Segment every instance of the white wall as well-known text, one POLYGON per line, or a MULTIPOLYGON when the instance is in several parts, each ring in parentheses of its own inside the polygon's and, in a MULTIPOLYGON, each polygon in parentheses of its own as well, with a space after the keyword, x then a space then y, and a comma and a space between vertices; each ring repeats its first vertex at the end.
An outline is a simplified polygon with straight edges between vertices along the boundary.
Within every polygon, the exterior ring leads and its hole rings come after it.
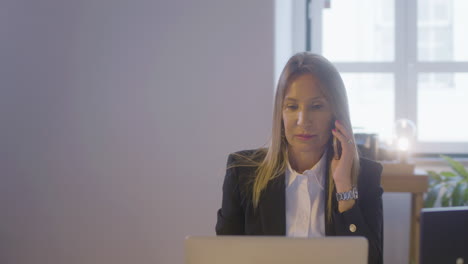
POLYGON ((43 0, 2 0, 0 7, 0 221, 0 263, 183 263, 183 239, 188 234, 213 235, 217 209, 220 205, 223 171, 228 153, 241 149, 258 147, 266 142, 270 128, 273 79, 274 1, 228 1, 206 0, 193 1, 43 0))
MULTIPOLYGON (((240 149, 256 147, 265 143, 269 134, 274 81, 274 54, 283 53, 276 61, 285 60, 295 47, 290 43, 274 46, 274 1, 227 1, 205 0, 192 1, 42 0, 3 0, 0 7, 0 263, 147 263, 170 264, 183 262, 183 238, 187 235, 213 235, 216 213, 220 203, 224 164, 228 153, 240 149)), ((385 229, 385 263, 402 263, 406 259, 409 227, 409 198, 403 194, 384 194, 385 229)), ((276 21, 277 26, 287 30, 293 26, 285 17, 276 21)), ((285 30, 281 34, 292 35, 285 30)))

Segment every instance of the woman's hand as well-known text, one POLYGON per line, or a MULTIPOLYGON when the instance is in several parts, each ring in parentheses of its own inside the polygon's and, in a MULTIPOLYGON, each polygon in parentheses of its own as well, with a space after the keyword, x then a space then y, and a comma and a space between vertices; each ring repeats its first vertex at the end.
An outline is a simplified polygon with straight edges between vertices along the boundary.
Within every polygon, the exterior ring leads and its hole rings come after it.
POLYGON ((332 134, 338 139, 341 144, 342 150, 340 159, 333 158, 331 166, 332 173, 336 188, 338 192, 344 192, 348 191, 352 189, 352 182, 351 173, 355 152, 354 146, 353 137, 349 130, 342 124, 338 121, 335 121, 335 127, 337 128, 332 130, 332 134))

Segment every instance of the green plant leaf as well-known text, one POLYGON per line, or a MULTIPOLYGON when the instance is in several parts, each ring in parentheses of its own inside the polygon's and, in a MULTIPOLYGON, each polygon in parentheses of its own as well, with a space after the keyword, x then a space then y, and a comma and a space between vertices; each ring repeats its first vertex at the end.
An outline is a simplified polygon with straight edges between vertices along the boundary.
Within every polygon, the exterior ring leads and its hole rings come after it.
POLYGON ((468 171, 464 168, 462 164, 445 155, 441 155, 441 157, 445 159, 456 173, 463 178, 467 179, 468 177, 468 171))
POLYGON ((432 177, 428 177, 429 187, 430 188, 434 187, 434 186, 439 184, 442 182, 437 180, 432 177))
POLYGON ((468 205, 468 185, 466 184, 465 183, 464 198, 463 196, 464 204, 467 205, 468 205))
POLYGON ((450 205, 450 196, 446 195, 448 194, 446 193, 442 196, 441 205, 443 207, 449 207, 450 205))
POLYGON ((424 201, 425 207, 433 207, 441 193, 439 192, 443 191, 441 198, 441 207, 468 205, 468 173, 461 163, 456 161, 449 157, 444 155, 440 155, 450 166, 453 171, 436 172, 434 171, 427 171, 429 178, 429 190, 425 197, 424 201))
POLYGON ((459 206, 463 205, 462 194, 462 187, 461 183, 457 183, 454 188, 452 194, 452 206, 459 206))
POLYGON ((427 208, 433 208, 436 201, 440 191, 441 185, 436 185, 432 187, 431 187, 429 191, 426 195, 424 202, 424 207, 427 208))
POLYGON ((430 177, 431 178, 437 182, 438 183, 442 181, 442 178, 437 172, 433 171, 427 171, 427 172, 430 177))
POLYGON ((455 177, 458 175, 452 172, 446 171, 443 172, 440 172, 440 176, 441 175, 445 177, 455 177))

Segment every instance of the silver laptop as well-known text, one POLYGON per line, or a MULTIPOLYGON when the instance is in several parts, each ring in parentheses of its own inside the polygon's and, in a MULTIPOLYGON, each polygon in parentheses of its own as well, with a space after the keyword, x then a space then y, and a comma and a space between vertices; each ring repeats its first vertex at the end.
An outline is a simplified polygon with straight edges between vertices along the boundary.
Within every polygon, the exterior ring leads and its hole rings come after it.
POLYGON ((296 264, 310 264, 314 263, 327 264, 366 264, 368 255, 368 242, 366 238, 362 237, 335 237, 313 238, 297 238, 262 236, 224 236, 202 237, 189 236, 185 240, 185 264, 192 264, 283 264, 287 263, 296 264))

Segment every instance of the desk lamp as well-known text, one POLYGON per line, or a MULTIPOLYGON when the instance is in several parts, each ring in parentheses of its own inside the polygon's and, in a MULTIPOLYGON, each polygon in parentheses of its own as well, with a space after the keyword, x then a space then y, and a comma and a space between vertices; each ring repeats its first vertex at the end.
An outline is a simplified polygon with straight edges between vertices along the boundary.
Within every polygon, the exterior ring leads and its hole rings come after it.
POLYGON ((416 125, 411 120, 405 119, 400 119, 395 122, 394 129, 394 140, 396 149, 398 153, 398 159, 399 163, 408 163, 408 159, 413 149, 416 137, 416 125))

